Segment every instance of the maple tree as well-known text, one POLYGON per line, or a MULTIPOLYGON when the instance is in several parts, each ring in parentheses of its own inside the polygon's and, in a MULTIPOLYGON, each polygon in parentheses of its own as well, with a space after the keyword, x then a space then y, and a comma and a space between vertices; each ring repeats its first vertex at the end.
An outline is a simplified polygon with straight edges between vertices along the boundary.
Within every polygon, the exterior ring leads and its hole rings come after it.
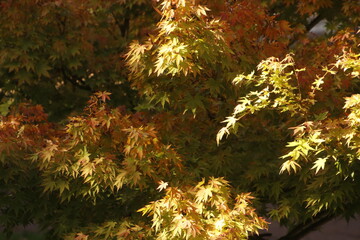
POLYGON ((164 0, 160 1, 92 0, 73 1, 65 0, 2 0, 0 4, 0 193, 0 224, 9 235, 15 226, 36 223, 54 239, 261 239, 268 226, 266 219, 279 222, 290 230, 282 239, 299 239, 314 228, 335 217, 353 218, 359 211, 360 107, 359 84, 360 70, 358 2, 349 0, 255 0, 230 1, 208 0, 164 0), (312 29, 325 21, 324 33, 316 35, 312 29))

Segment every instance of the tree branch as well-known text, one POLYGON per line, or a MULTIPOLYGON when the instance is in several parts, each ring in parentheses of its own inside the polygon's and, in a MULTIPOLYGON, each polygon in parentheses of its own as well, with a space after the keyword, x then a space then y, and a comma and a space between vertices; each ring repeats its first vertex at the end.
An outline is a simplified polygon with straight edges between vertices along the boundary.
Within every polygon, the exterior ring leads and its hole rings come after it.
MULTIPOLYGON (((315 18, 310 22, 310 23, 305 26, 307 32, 308 32, 314 27, 321 21, 325 18, 320 14, 315 18)), ((288 46, 289 46, 291 49, 296 42, 297 40, 297 37, 294 37, 291 41, 288 46)))
POLYGON ((122 22, 121 24, 119 20, 113 11, 111 14, 112 15, 114 20, 115 20, 115 22, 119 29, 122 37, 126 37, 127 32, 128 33, 130 26, 130 18, 128 13, 125 14, 124 20, 123 24, 122 22))
POLYGON ((336 216, 334 215, 328 215, 324 213, 319 215, 312 220, 294 227, 293 230, 289 231, 286 235, 278 239, 279 240, 298 240, 300 239, 309 233, 331 220, 336 216))
POLYGON ((315 18, 307 25, 306 24, 306 29, 308 32, 321 21, 324 19, 322 15, 320 14, 315 18))

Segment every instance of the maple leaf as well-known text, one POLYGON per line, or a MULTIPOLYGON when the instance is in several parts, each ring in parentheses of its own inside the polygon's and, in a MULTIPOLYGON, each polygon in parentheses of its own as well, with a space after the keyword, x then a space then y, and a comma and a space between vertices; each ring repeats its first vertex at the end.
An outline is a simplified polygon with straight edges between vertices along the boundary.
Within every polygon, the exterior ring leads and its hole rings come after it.
POLYGON ((160 181, 159 183, 159 187, 158 185, 157 190, 159 190, 159 192, 160 192, 165 189, 167 188, 168 184, 167 182, 160 181))
POLYGON ((315 169, 315 173, 316 175, 319 171, 319 170, 323 169, 322 170, 325 168, 325 164, 328 158, 329 157, 324 157, 326 158, 319 158, 315 161, 314 166, 310 169, 315 169))
POLYGON ((86 235, 82 233, 78 233, 75 238, 75 240, 88 240, 88 235, 86 235))
POLYGON ((197 192, 196 197, 196 201, 199 202, 204 202, 209 201, 207 200, 213 196, 212 189, 209 187, 203 187, 197 192))
POLYGON ((110 97, 108 97, 112 94, 111 93, 104 91, 103 92, 99 92, 95 93, 96 96, 104 102, 106 102, 106 100, 110 100, 110 97))

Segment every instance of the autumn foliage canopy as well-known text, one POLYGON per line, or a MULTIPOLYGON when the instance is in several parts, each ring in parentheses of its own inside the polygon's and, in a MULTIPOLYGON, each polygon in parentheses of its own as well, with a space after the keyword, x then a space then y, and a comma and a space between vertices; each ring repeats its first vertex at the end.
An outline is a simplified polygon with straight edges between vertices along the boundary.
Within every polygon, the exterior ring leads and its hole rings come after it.
POLYGON ((34 223, 45 231, 49 239, 86 240, 95 239, 192 239, 262 239, 270 221, 276 221, 289 229, 284 239, 298 239, 318 225, 336 217, 350 218, 360 212, 360 61, 359 40, 360 6, 358 1, 346 0, 147 0, 0 0, 0 227, 10 235, 16 226, 34 223))

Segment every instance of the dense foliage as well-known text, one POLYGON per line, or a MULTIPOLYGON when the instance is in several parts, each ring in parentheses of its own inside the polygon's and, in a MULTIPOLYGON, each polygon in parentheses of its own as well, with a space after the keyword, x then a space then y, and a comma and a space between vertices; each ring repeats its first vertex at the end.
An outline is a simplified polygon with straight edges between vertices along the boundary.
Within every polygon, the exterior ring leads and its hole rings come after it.
POLYGON ((283 239, 298 239, 315 227, 335 217, 352 217, 360 211, 360 100, 359 3, 351 0, 240 0, 164 0, 160 1, 128 0, 1 0, 0 6, 0 226, 10 235, 15 226, 34 223, 44 229, 50 239, 88 240, 93 239, 261 239, 260 230, 265 232, 268 224, 265 220, 278 221, 290 230, 283 239), (320 34, 313 30, 323 24, 320 34))

